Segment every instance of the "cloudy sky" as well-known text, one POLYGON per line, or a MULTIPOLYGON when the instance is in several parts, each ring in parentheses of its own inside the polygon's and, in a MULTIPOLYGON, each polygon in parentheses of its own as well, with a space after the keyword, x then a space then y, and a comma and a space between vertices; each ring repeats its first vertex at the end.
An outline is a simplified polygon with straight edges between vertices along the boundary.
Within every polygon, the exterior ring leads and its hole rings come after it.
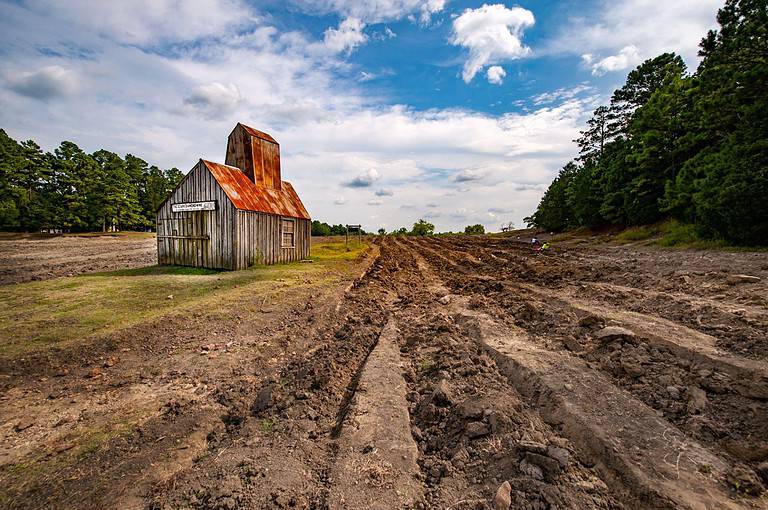
POLYGON ((89 152, 103 148, 123 154, 132 153, 162 167, 176 166, 186 172, 200 158, 223 162, 227 135, 238 120, 272 134, 281 144, 283 177, 293 183, 314 218, 334 223, 361 223, 368 229, 406 227, 423 217, 445 231, 480 222, 494 231, 509 220, 519 226, 532 211, 553 175, 577 152, 573 143, 588 114, 622 83, 631 67, 664 51, 677 51, 693 69, 699 40, 714 23, 720 0, 524 0, 520 3, 420 0, 0 0, 0 126, 16 139, 33 139, 51 151, 63 140, 73 141, 89 152))

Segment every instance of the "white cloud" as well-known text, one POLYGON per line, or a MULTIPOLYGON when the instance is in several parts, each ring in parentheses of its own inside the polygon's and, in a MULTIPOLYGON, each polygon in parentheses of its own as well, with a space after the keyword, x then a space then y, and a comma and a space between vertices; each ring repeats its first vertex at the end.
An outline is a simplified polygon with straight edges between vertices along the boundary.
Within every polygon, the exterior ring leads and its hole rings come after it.
POLYGON ((380 189, 375 192, 375 195, 380 197, 389 196, 393 196, 394 192, 388 189, 380 189))
POLYGON ((661 2, 657 0, 601 0, 591 12, 580 11, 566 20, 560 33, 547 45, 537 49, 538 54, 573 54, 586 57, 585 63, 592 64, 600 58, 596 55, 617 55, 622 48, 635 46, 641 59, 652 58, 664 52, 674 51, 682 56, 692 68, 698 61, 698 45, 709 29, 716 28, 716 13, 723 4, 723 0, 680 0, 661 2))
POLYGON ((348 202, 346 198, 342 196, 339 196, 334 202, 335 205, 343 205, 347 203, 348 202))
POLYGON ((126 0, 112 1, 68 0, 64 2, 53 0, 26 0, 25 5, 36 13, 51 15, 64 22, 71 31, 80 30, 96 33, 122 43, 143 45, 166 41, 184 41, 219 35, 222 31, 235 27, 247 25, 257 18, 246 2, 239 0, 126 0))
POLYGON ((355 177, 349 181, 345 183, 345 186, 352 188, 358 188, 369 187, 373 185, 373 183, 380 179, 380 175, 376 169, 372 168, 366 172, 355 177))
POLYGON ((79 82, 77 75, 72 71, 58 65, 54 65, 41 68, 35 71, 15 73, 10 73, 6 78, 9 87, 18 94, 45 101, 60 96, 65 96, 73 93, 77 90, 79 82))
MULTIPOLYGON (((637 47, 632 44, 621 49, 618 54, 606 57, 596 62, 591 64, 592 75, 597 76, 601 76, 609 72, 615 72, 633 68, 642 62, 642 60, 637 47)), ((592 59, 592 55, 581 56, 585 62, 591 63, 592 59)))
POLYGON ((368 39, 363 32, 365 25, 360 19, 354 18, 348 18, 340 22, 338 29, 328 28, 324 34, 324 47, 333 53, 350 53, 358 46, 364 43, 368 39))
POLYGON ((552 91, 539 94, 532 97, 532 101, 535 106, 550 104, 560 101, 572 99, 586 92, 595 92, 595 88, 585 83, 580 84, 572 87, 564 87, 552 91))
POLYGON ((508 8, 502 4, 486 5, 476 9, 467 9, 453 21, 453 31, 451 39, 451 43, 468 49, 469 55, 464 65, 463 74, 464 81, 469 83, 482 68, 487 65, 518 59, 529 55, 531 50, 521 42, 524 29, 533 25, 535 21, 533 13, 521 7, 508 8))
POLYGON ((490 66, 487 71, 487 78, 488 82, 492 84, 499 85, 503 83, 503 80, 506 74, 505 70, 500 66, 490 66))
POLYGON ((428 23, 432 15, 442 11, 445 6, 446 0, 314 0, 292 0, 293 4, 310 13, 336 13, 345 17, 354 17, 362 20, 367 23, 376 23, 401 19, 417 13, 422 23, 428 23))
POLYGON ((226 85, 214 82, 210 84, 202 85, 195 87, 190 95, 184 99, 184 103, 201 112, 207 118, 217 119, 224 118, 233 113, 244 100, 237 86, 232 83, 226 85))
POLYGON ((383 201, 379 199, 372 199, 367 202, 367 204, 370 206, 379 206, 383 204, 383 201))

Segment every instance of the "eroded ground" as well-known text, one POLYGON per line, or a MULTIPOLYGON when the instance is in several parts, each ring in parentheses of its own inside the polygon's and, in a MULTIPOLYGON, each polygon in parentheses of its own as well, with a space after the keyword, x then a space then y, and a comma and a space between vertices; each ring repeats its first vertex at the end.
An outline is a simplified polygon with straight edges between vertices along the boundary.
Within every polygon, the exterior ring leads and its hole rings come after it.
POLYGON ((536 256, 515 238, 460 236, 428 239, 386 238, 358 258, 290 266, 278 277, 249 282, 221 282, 220 299, 171 311, 86 341, 87 348, 71 340, 50 351, 42 339, 27 354, 17 346, 3 357, 2 505, 8 508, 575 508, 766 508, 768 464, 768 254, 641 250, 615 247, 558 248, 552 254, 536 256))

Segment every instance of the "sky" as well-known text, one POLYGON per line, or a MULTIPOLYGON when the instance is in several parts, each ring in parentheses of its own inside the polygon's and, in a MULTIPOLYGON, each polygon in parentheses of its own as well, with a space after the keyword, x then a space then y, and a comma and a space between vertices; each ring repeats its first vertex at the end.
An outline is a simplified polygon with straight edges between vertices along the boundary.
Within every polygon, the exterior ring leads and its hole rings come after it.
POLYGON ((438 231, 457 230, 478 222, 493 232, 510 222, 521 227, 560 168, 578 153, 574 140, 591 112, 624 82, 628 72, 642 61, 667 51, 679 53, 692 71, 698 63, 698 43, 714 23, 721 0, 523 0, 519 3, 439 0, 67 0, 0 0, 0 127, 17 140, 32 139, 51 152, 65 139, 90 152, 103 148, 123 155, 129 153, 165 168, 191 169, 200 158, 223 163, 228 135, 238 121, 269 133, 281 144, 282 177, 294 185, 313 218, 332 223, 361 223, 368 231, 409 227, 421 217, 436 225, 438 231))

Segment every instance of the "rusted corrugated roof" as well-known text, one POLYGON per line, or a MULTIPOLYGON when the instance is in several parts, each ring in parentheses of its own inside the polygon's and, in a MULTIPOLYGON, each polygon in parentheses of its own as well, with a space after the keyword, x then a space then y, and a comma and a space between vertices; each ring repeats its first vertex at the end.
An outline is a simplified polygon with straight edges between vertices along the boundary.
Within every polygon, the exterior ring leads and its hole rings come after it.
POLYGON ((237 123, 240 125, 252 136, 265 140, 266 140, 279 145, 277 141, 273 137, 268 134, 253 128, 245 125, 241 123, 237 123))
POLYGON ((237 209, 267 213, 303 219, 311 219, 309 215, 290 182, 282 181, 282 188, 278 190, 256 185, 238 168, 203 160, 202 161, 225 192, 237 209))

